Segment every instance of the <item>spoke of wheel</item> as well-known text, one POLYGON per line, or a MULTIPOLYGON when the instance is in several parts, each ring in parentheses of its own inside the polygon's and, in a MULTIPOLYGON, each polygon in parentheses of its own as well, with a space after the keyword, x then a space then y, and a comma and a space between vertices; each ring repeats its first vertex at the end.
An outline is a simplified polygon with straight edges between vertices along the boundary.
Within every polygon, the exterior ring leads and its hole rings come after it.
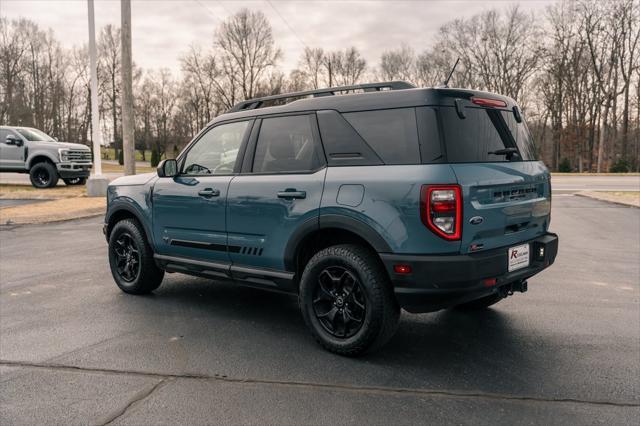
POLYGON ((336 307, 332 306, 332 308, 328 311, 322 314, 317 314, 317 317, 320 318, 328 318, 332 323, 335 316, 338 311, 338 310, 336 307))
POLYGON ((318 283, 322 292, 324 292, 328 297, 332 299, 334 298, 333 294, 326 288, 326 284, 323 281, 322 277, 324 276, 328 276, 332 283, 333 281, 331 276, 326 270, 322 272, 318 278, 318 283))

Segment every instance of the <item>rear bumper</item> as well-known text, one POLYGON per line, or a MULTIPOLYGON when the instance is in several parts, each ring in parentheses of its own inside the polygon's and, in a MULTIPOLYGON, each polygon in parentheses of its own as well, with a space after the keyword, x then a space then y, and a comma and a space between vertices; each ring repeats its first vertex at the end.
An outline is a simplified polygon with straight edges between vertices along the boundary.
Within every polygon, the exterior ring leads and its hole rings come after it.
POLYGON ((92 166, 92 163, 79 163, 68 162, 64 163, 58 163, 56 164, 59 176, 62 178, 80 178, 89 177, 92 166))
POLYGON ((417 313, 434 311, 453 306, 493 294, 508 286, 521 283, 551 265, 555 260, 558 248, 558 236, 552 233, 548 233, 540 237, 522 243, 530 243, 530 263, 528 267, 511 272, 508 271, 508 246, 481 252, 462 255, 422 255, 380 254, 382 260, 394 286, 394 291, 399 304, 407 311, 417 313), (408 274, 399 274, 394 271, 394 264, 410 265, 412 272, 408 274), (496 284, 486 285, 484 280, 496 278, 496 284), (539 256, 542 248, 543 255, 539 256))

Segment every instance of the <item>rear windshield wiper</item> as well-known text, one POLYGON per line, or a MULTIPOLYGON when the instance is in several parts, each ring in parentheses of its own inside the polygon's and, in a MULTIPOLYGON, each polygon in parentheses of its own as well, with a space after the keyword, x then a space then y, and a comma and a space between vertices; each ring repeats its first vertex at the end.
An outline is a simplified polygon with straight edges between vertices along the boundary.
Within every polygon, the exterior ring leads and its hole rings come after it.
POLYGON ((514 147, 507 147, 509 148, 498 149, 500 150, 492 151, 488 152, 488 154, 499 155, 505 155, 507 159, 507 160, 511 160, 513 156, 519 156, 518 149, 514 147))

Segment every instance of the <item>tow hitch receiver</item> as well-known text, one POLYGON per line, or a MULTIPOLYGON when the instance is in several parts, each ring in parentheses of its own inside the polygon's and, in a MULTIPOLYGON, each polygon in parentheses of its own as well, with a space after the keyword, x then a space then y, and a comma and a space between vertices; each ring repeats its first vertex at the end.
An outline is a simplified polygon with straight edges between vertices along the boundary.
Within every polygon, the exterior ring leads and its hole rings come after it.
POLYGON ((519 281, 502 286, 499 289, 500 294, 505 298, 514 294, 514 292, 518 292, 525 293, 528 288, 528 284, 526 280, 522 280, 524 281, 519 281))

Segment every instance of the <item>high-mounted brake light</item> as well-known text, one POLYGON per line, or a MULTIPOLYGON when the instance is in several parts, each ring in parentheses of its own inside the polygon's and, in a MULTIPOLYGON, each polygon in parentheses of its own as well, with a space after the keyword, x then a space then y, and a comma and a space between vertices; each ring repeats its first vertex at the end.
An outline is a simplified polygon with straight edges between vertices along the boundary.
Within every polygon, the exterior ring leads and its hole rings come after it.
POLYGON ((437 235, 447 240, 457 240, 461 239, 462 229, 462 195, 460 185, 423 185, 421 189, 421 218, 423 223, 437 235))
POLYGON ((472 97, 471 100, 472 103, 480 106, 489 107, 506 107, 507 105, 505 101, 494 99, 486 98, 472 97))

